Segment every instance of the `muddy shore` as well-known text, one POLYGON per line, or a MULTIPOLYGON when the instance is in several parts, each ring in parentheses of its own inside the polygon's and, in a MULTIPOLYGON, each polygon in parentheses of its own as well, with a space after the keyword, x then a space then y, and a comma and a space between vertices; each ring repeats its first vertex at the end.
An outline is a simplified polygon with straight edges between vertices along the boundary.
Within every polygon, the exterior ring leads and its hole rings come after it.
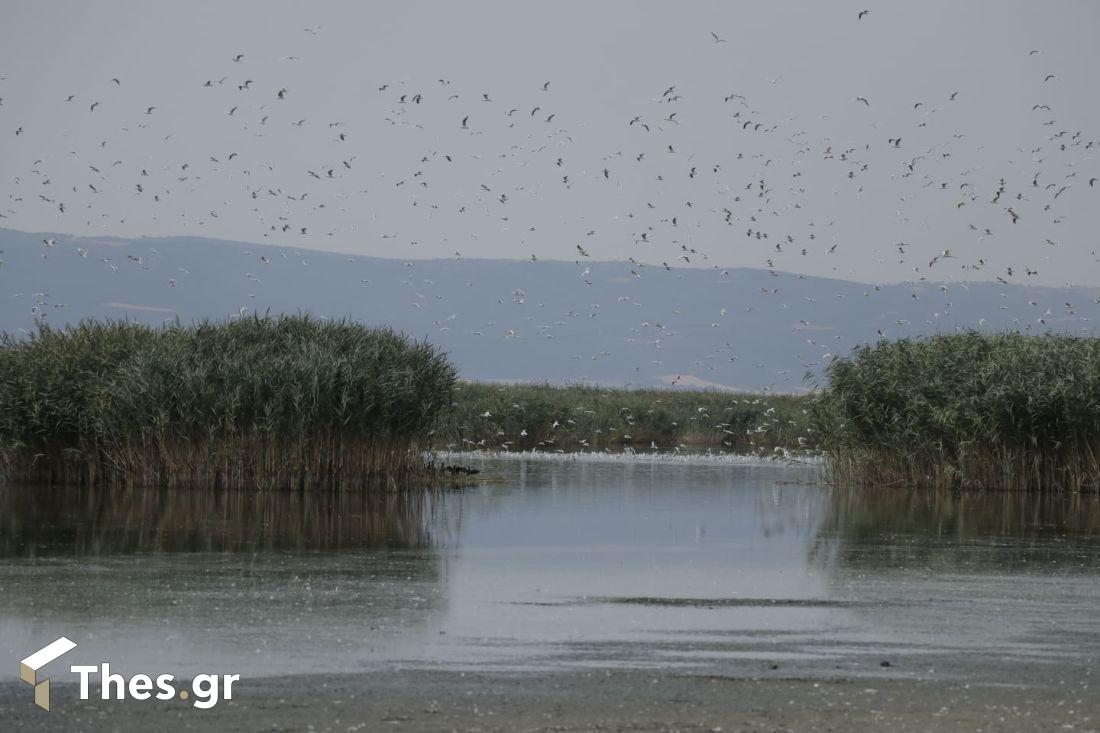
POLYGON ((410 670, 352 675, 276 677, 243 681, 233 700, 202 711, 183 701, 151 702, 79 701, 74 685, 58 685, 53 692, 54 706, 49 714, 33 706, 30 687, 14 682, 0 684, 0 721, 4 730, 75 731, 476 731, 873 731, 1002 731, 1097 730, 1100 725, 1100 703, 1088 675, 1060 681, 1056 675, 1028 685, 873 679, 724 678, 639 670, 601 670, 509 675, 496 673, 410 670))

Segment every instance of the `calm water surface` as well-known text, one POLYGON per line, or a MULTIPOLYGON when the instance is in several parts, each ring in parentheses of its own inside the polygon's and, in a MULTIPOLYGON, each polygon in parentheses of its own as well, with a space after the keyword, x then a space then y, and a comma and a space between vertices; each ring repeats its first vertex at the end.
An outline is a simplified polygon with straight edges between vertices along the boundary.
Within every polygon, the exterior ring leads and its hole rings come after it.
POLYGON ((15 660, 62 634, 78 642, 71 664, 107 661, 128 671, 235 672, 248 676, 426 667, 458 669, 536 669, 631 666, 731 675, 911 675, 1026 683, 1028 674, 1089 675, 1100 657, 1100 505, 1098 497, 835 490, 817 483, 815 469, 766 465, 474 460, 493 481, 464 491, 382 497, 149 490, 82 491, 0 486, 0 654, 15 660))

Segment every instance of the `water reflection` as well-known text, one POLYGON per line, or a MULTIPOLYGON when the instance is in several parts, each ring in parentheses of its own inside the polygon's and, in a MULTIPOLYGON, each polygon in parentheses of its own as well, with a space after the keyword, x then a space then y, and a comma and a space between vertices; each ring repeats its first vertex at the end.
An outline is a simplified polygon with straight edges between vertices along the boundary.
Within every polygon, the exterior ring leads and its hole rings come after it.
POLYGON ((78 641, 72 664, 106 661, 134 670, 170 669, 186 675, 216 668, 248 675, 364 668, 414 647, 446 608, 444 558, 436 549, 446 545, 457 522, 436 493, 426 491, 397 493, 261 492, 146 489, 75 489, 8 485, 0 489, 0 654, 14 659, 62 634, 78 641))
POLYGON ((881 488, 830 488, 821 523, 821 537, 814 550, 816 560, 840 570, 915 563, 958 571, 984 563, 1004 573, 1032 567, 1051 569, 1095 568, 1100 544, 1100 494, 1083 494, 922 490, 900 487, 881 488))
POLYGON ((428 548, 433 542, 433 531, 446 532, 447 523, 433 514, 440 506, 427 491, 364 494, 357 492, 256 492, 238 491, 8 486, 0 488, 0 557, 77 556, 161 552, 326 551, 371 548, 428 548))
POLYGON ((79 641, 78 653, 149 668, 168 658, 181 673, 219 667, 248 675, 386 669, 396 665, 525 669, 617 665, 691 668, 722 674, 882 674, 881 658, 893 660, 889 674, 998 675, 998 660, 1059 664, 1064 670, 1100 652, 1100 497, 1079 495, 967 494, 902 490, 839 490, 821 485, 813 468, 706 463, 483 460, 477 464, 489 482, 458 493, 335 494, 0 488, 0 654, 13 658, 64 633, 79 641))

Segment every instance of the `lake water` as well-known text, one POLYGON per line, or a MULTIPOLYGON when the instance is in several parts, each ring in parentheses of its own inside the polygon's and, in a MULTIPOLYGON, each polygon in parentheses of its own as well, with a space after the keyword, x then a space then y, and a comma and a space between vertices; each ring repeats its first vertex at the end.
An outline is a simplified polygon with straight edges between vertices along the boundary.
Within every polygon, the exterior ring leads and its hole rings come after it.
POLYGON ((382 496, 147 490, 57 490, 9 485, 0 487, 0 654, 14 661, 62 634, 78 642, 71 664, 107 661, 129 672, 233 672, 248 676, 409 668, 542 670, 585 667, 652 667, 722 675, 880 675, 954 678, 1025 684, 1032 675, 1088 676, 1100 657, 1100 505, 1098 497, 931 493, 906 490, 838 490, 820 484, 815 467, 694 462, 528 460, 469 459, 490 481, 467 490, 382 496))

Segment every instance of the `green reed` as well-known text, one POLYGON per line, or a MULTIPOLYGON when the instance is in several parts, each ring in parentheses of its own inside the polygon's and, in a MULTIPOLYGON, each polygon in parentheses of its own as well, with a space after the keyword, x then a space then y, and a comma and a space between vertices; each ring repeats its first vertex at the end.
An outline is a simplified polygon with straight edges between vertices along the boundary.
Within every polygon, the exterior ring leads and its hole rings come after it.
POLYGON ((433 427, 452 401, 455 371, 441 351, 385 329, 371 329, 349 321, 320 321, 307 316, 253 317, 223 322, 201 322, 191 326, 172 324, 157 328, 131 323, 86 321, 72 328, 56 329, 43 325, 26 340, 4 335, 0 344, 0 469, 12 479, 54 483, 108 483, 261 487, 360 487, 382 482, 393 484, 420 471, 433 427))
POLYGON ((773 452, 776 447, 795 449, 805 446, 807 420, 805 396, 746 394, 716 391, 656 389, 620 389, 588 385, 506 384, 461 383, 456 387, 454 405, 442 422, 436 444, 454 449, 523 450, 561 451, 619 449, 649 450, 702 449, 736 452, 773 452))
POLYGON ((1012 333, 990 335, 972 332, 874 344, 856 349, 851 357, 834 361, 825 369, 829 386, 810 403, 811 430, 825 454, 832 479, 838 483, 1046 490, 1096 488, 1100 479, 1100 339, 1054 335, 1034 336, 1012 333))

